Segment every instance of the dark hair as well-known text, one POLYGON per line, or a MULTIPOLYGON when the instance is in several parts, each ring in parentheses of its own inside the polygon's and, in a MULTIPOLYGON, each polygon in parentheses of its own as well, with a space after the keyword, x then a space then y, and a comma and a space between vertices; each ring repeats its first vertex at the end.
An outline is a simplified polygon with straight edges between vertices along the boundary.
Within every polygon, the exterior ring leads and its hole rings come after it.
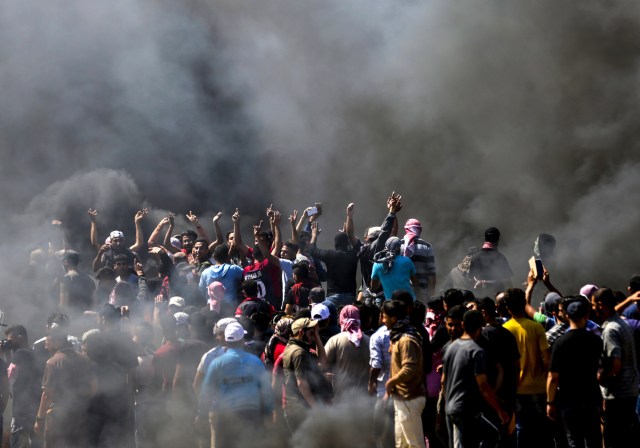
POLYGON ((204 243, 208 249, 209 243, 209 241, 207 239, 203 238, 199 238, 194 241, 194 246, 196 242, 197 243, 204 243))
POLYGON ((464 329, 467 334, 472 334, 485 325, 484 319, 480 311, 473 310, 469 310, 464 313, 463 318, 463 323, 464 329))
POLYGON ((426 306, 420 301, 417 300, 413 302, 413 306, 410 315, 410 321, 413 326, 417 327, 423 325, 425 320, 426 312, 426 306))
POLYGON ((259 289, 258 288, 258 284, 256 280, 252 279, 248 280, 245 280, 241 285, 241 291, 248 297, 257 297, 259 289))
POLYGON ((344 232, 339 232, 341 233, 336 234, 334 238, 334 245, 335 249, 340 250, 345 250, 348 248, 349 244, 349 239, 348 235, 344 232))
POLYGON ((309 271, 308 264, 296 264, 293 268, 293 275, 295 275, 298 281, 307 280, 309 277, 309 271))
POLYGON ((114 322, 120 319, 121 315, 120 311, 117 308, 110 304, 104 304, 98 311, 98 316, 103 318, 107 322, 114 322))
POLYGON ((496 243, 499 241, 500 237, 500 230, 495 227, 489 227, 489 228, 485 230, 485 241, 492 243, 496 243))
POLYGON ((97 280, 108 279, 114 279, 116 278, 116 274, 113 268, 106 266, 104 266, 97 271, 95 275, 97 280))
POLYGON ((447 305, 447 309, 458 305, 462 305, 464 301, 464 296, 461 290, 453 288, 446 290, 443 296, 443 302, 447 305))
POLYGON ((299 249, 299 245, 291 241, 287 241, 283 243, 283 245, 291 249, 295 252, 297 253, 299 249))
POLYGON ((396 318, 398 320, 404 319, 407 315, 406 305, 402 302, 393 300, 383 302, 382 311, 387 316, 396 318))
POLYGON ((610 309, 614 309, 617 302, 616 298, 613 292, 610 288, 603 287, 599 289, 593 293, 593 299, 601 303, 606 307, 610 309))
POLYGON ((198 239, 198 236, 196 232, 192 230, 186 230, 180 234, 180 240, 182 241, 186 236, 195 241, 196 240, 198 239))
POLYGON ((26 328, 22 325, 13 325, 9 327, 4 332, 6 336, 12 335, 21 337, 26 340, 28 337, 26 328))
POLYGON ((60 313, 53 313, 48 317, 47 322, 47 327, 51 327, 54 324, 64 328, 68 327, 70 323, 69 321, 69 317, 67 315, 60 313))
POLYGON ((400 289, 393 292, 392 295, 391 300, 397 301, 403 303, 407 310, 413 306, 414 301, 413 297, 410 293, 402 289, 400 289))
POLYGON ((219 263, 223 263, 227 261, 229 256, 229 248, 226 244, 222 244, 215 247, 215 248, 213 252, 213 257, 215 261, 219 263))
POLYGON ((113 259, 114 267, 117 262, 125 262, 129 265, 129 261, 126 255, 122 254, 116 254, 113 259))
POLYGON ((478 309, 485 312, 489 318, 494 318, 496 315, 496 304, 493 299, 488 297, 484 297, 477 300, 478 309))
POLYGON ((461 305, 457 305, 453 307, 448 309, 445 315, 445 319, 450 318, 448 319, 453 319, 462 321, 465 313, 468 310, 461 305))
POLYGON ((526 298, 525 293, 522 289, 516 288, 510 288, 505 291, 504 297, 506 306, 510 313, 515 314, 520 314, 524 312, 526 307, 526 298))

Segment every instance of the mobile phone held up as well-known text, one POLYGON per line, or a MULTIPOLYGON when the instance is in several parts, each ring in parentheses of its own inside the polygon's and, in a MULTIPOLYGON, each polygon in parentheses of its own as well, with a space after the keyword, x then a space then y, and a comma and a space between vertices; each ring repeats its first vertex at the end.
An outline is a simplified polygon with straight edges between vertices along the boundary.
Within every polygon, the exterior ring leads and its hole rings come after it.
POLYGON ((316 206, 309 208, 307 211, 307 215, 310 217, 314 215, 318 214, 318 210, 316 206))

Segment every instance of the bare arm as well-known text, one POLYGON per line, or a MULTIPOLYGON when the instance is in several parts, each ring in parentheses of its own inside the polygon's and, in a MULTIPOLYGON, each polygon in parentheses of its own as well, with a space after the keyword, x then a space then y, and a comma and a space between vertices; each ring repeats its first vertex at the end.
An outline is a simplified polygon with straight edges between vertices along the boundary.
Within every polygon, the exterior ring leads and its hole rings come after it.
POLYGON ((210 240, 206 232, 203 227, 199 222, 197 215, 196 215, 192 213, 194 212, 190 211, 189 212, 186 216, 189 221, 194 225, 199 238, 203 238, 207 240, 207 241, 211 241, 210 240))
POLYGON ((148 210, 145 208, 137 212, 134 218, 135 230, 135 244, 130 247, 130 251, 137 252, 142 248, 144 243, 143 238, 143 234, 141 226, 141 222, 144 217, 148 214, 148 210))
POLYGON ((175 214, 169 213, 168 220, 169 218, 169 226, 165 234, 163 241, 163 246, 169 251, 174 254, 180 251, 175 247, 171 243, 171 239, 173 231, 175 224, 175 214))
POLYGON ((528 317, 533 318, 536 311, 531 304, 532 297, 533 291, 537 282, 537 280, 532 270, 530 270, 527 279, 527 286, 525 292, 526 304, 525 309, 525 313, 528 317))
POLYGON ((306 380, 298 378, 297 383, 299 390, 301 394, 310 407, 316 407, 316 401, 311 391, 310 385, 306 380))
POLYGON ((256 239, 260 250, 269 263, 279 267, 280 266, 280 262, 279 258, 275 256, 270 252, 269 253, 269 248, 265 236, 260 234, 260 230, 262 225, 262 220, 257 226, 254 226, 254 236, 256 239))
POLYGON ((147 242, 147 243, 150 248, 158 245, 157 240, 163 228, 169 224, 169 218, 167 217, 163 217, 159 222, 155 228, 152 232, 147 242))
POLYGON ((547 378, 547 384, 546 388, 547 394, 547 416, 552 420, 556 421, 556 410, 554 402, 556 397, 557 387, 559 383, 559 374, 556 372, 552 372, 550 371, 547 378))
POLYGON ((281 220, 281 213, 275 210, 270 218, 270 221, 274 237, 273 249, 271 250, 271 254, 277 258, 278 258, 283 244, 281 234, 280 224, 281 220))
POLYGON ((346 212, 346 217, 345 230, 352 246, 354 247, 358 244, 358 239, 355 234, 355 230, 353 218, 354 210, 354 203, 350 203, 347 207, 346 212))
POLYGON ((316 324, 314 336, 316 345, 316 349, 318 356, 318 363, 321 370, 325 370, 329 368, 327 355, 324 346, 320 337, 319 328, 316 324))
POLYGON ((297 227, 296 226, 296 220, 298 215, 298 211, 294 210, 292 214, 289 216, 289 220, 291 225, 291 233, 292 231, 291 239, 295 244, 299 243, 297 227))
POLYGON ((476 375, 476 381, 479 387, 482 396, 487 403, 495 410, 499 417, 503 425, 509 422, 510 417, 502 408, 495 394, 491 388, 487 380, 486 374, 476 375))
POLYGON ((91 244, 96 250, 100 250, 101 245, 98 240, 97 227, 97 219, 98 211, 90 208, 88 211, 88 214, 90 218, 91 223, 90 232, 90 240, 91 244))
POLYGON ((543 268, 543 277, 542 279, 544 284, 550 292, 554 292, 562 296, 562 294, 551 282, 549 272, 546 268, 543 268))
POLYGON ((102 266, 102 257, 105 252, 110 248, 110 245, 106 244, 101 246, 93 262, 92 267, 94 272, 97 272, 102 266))
POLYGON ((240 216, 238 208, 237 208, 232 216, 234 237, 234 244, 237 248, 238 252, 242 259, 246 258, 248 252, 247 247, 243 244, 240 228, 240 216))
POLYGON ((321 233, 321 229, 319 227, 317 222, 313 222, 311 228, 312 228, 311 233, 310 245, 315 246, 319 235, 321 233))
POLYGON ((219 245, 223 244, 224 240, 224 236, 220 226, 219 221, 222 215, 222 212, 218 212, 213 218, 213 222, 216 234, 216 240, 209 245, 209 251, 212 252, 219 245))
POLYGON ((309 207, 304 210, 300 216, 300 218, 296 227, 296 232, 299 234, 303 229, 308 216, 307 212, 312 208, 309 207))
POLYGON ((636 302, 640 301, 640 291, 639 291, 627 297, 624 301, 623 301, 614 307, 617 313, 623 313, 621 312, 630 305, 635 302, 636 302))

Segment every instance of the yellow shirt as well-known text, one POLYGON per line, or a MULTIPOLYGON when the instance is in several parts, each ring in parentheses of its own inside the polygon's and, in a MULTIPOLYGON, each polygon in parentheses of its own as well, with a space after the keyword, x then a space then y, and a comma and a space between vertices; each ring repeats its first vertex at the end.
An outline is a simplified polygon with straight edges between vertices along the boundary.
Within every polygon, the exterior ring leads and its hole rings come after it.
POLYGON ((502 326, 510 331, 515 337, 520 354, 520 376, 517 390, 517 394, 525 395, 534 394, 542 394, 546 392, 546 386, 547 372, 544 367, 542 353, 547 350, 549 350, 549 346, 544 329, 542 325, 527 318, 512 318, 502 326))

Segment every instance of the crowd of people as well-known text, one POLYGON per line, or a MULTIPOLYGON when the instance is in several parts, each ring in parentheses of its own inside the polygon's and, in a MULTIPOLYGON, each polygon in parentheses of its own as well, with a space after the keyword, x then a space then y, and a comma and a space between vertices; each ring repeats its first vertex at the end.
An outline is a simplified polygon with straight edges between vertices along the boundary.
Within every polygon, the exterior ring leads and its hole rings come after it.
MULTIPOLYGON (((4 410, 11 395, 10 447, 212 447, 285 446, 314 424, 314 410, 360 400, 373 410, 366 427, 348 446, 456 448, 485 447, 628 447, 639 443, 640 275, 633 275, 626 292, 587 284, 578 291, 561 293, 550 279, 555 241, 552 235, 541 234, 536 241, 529 274, 521 289, 505 256, 499 250, 500 230, 490 226, 480 247, 469 249, 456 267, 437 276, 434 249, 422 236, 422 224, 415 218, 400 221, 403 199, 394 192, 387 200, 381 226, 367 227, 361 240, 355 233, 354 204, 347 205, 343 228, 335 235, 332 248, 320 248, 322 203, 289 215, 287 230, 282 230, 282 214, 271 206, 253 228, 252 245, 242 238, 239 209, 232 214, 233 229, 225 234, 221 228, 221 212, 212 217, 216 240, 212 240, 191 210, 185 217, 194 228, 176 232, 174 214, 163 217, 145 242, 140 224, 148 210, 135 214, 136 240, 130 247, 122 230, 112 230, 101 244, 97 211, 90 209, 90 240, 96 254, 91 263, 81 263, 79 253, 66 246, 33 266, 47 274, 52 286, 41 299, 43 338, 32 344, 20 315, 9 315, 0 348, 0 409, 4 410), (547 288, 540 308, 532 304, 535 287, 547 288)), ((331 432, 324 435, 327 446, 333 446, 331 432)))

